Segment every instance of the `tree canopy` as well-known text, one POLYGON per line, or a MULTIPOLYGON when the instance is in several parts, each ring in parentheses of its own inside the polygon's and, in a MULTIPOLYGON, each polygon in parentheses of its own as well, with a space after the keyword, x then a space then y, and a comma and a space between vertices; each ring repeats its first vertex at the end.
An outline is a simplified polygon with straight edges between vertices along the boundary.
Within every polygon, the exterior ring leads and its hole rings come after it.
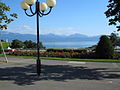
POLYGON ((36 43, 31 41, 31 40, 28 41, 27 39, 24 43, 25 48, 24 46, 24 48, 28 49, 32 48, 36 48, 36 43))
MULTIPOLYGON (((36 49, 37 47, 37 43, 30 40, 25 40, 27 41, 23 42, 24 44, 24 48, 27 49, 36 49)), ((42 43, 43 42, 39 42, 39 48, 41 49, 45 49, 45 48, 42 43)))
POLYGON ((8 6, 0 0, 0 30, 7 29, 7 25, 13 21, 15 20, 12 18, 17 18, 18 17, 16 13, 12 13, 11 15, 10 11, 10 7, 8 6))
POLYGON ((106 17, 109 18, 109 25, 115 25, 118 31, 120 31, 120 0, 110 0, 108 1, 109 3, 108 7, 107 5, 108 9, 105 13, 106 17))
POLYGON ((120 46, 120 38, 118 34, 119 33, 114 33, 116 32, 110 34, 112 35, 109 36, 113 46, 116 47, 116 46, 120 46))
POLYGON ((102 59, 109 59, 113 58, 114 54, 114 49, 112 45, 112 43, 109 38, 105 35, 104 35, 100 37, 100 40, 96 48, 96 54, 97 58, 102 59))
MULTIPOLYGON (((36 49, 37 47, 37 43, 30 40, 28 40, 24 41, 24 42, 16 39, 14 40, 12 40, 10 48, 11 47, 12 48, 16 48, 14 49, 18 48, 31 49, 36 49)), ((45 48, 42 43, 41 41, 39 44, 39 48, 41 49, 45 49, 45 48)))
POLYGON ((16 40, 13 40, 11 44, 11 48, 23 48, 24 46, 23 42, 19 40, 15 39, 16 40))

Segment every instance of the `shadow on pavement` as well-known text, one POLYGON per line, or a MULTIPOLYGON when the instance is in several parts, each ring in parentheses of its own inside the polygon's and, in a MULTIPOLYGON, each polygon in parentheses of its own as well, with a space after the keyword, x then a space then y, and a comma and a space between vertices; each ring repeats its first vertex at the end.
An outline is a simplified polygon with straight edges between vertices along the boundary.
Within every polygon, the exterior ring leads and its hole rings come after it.
MULTIPOLYGON (((42 65, 42 72, 40 77, 38 78, 36 75, 36 65, 32 65, 34 64, 23 67, 12 67, 0 68, 0 81, 14 81, 15 84, 20 85, 32 85, 37 81, 47 80, 60 81, 72 80, 77 79, 94 80, 112 79, 120 79, 120 74, 115 73, 115 71, 109 70, 106 68, 97 68, 91 69, 87 67, 78 66, 64 65, 42 65), (114 71, 114 75, 113 73, 114 71)), ((120 71, 116 71, 116 72, 120 72, 120 71)))

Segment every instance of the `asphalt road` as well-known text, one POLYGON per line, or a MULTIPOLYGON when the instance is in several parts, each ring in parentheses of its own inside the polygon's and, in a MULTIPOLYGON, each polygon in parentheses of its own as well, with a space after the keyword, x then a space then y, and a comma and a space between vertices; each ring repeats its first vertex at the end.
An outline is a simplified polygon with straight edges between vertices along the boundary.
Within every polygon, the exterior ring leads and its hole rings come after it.
MULTIPOLYGON (((0 63, 0 90, 23 90, 21 89, 28 90, 120 90, 120 64, 112 63, 107 63, 89 62, 83 62, 69 61, 65 61, 47 60, 42 60, 42 72, 39 78, 36 75, 36 64, 35 59, 31 59, 13 58, 8 58, 9 62, 7 63, 0 63)), ((0 61, 4 60, 4 58, 0 58, 0 61)))

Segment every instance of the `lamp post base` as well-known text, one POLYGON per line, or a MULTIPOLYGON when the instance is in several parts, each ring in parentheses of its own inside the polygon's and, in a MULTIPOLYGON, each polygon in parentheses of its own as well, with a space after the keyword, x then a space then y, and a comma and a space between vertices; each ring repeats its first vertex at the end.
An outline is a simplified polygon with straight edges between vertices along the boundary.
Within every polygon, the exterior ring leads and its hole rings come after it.
POLYGON ((37 75, 40 76, 41 70, 41 60, 39 59, 37 59, 37 75))

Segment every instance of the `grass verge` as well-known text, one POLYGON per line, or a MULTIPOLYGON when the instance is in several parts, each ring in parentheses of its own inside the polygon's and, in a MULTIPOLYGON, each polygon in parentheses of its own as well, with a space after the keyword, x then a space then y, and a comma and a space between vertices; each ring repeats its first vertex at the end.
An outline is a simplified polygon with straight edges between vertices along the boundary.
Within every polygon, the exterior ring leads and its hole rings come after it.
MULTIPOLYGON (((120 63, 120 60, 112 59, 86 59, 72 58, 64 58, 50 57, 41 57, 41 59, 54 60, 59 60, 72 61, 83 61, 96 62, 111 62, 120 63)), ((32 59, 30 58, 35 59, 38 57, 30 56, 17 56, 7 55, 7 57, 15 58, 19 58, 32 59)), ((5 55, 1 54, 0 53, 0 57, 3 57, 5 55)))
POLYGON ((113 62, 120 63, 120 60, 112 59, 86 59, 72 58, 63 58, 49 57, 40 57, 43 59, 56 60, 60 60, 73 61, 83 61, 96 62, 113 62))

